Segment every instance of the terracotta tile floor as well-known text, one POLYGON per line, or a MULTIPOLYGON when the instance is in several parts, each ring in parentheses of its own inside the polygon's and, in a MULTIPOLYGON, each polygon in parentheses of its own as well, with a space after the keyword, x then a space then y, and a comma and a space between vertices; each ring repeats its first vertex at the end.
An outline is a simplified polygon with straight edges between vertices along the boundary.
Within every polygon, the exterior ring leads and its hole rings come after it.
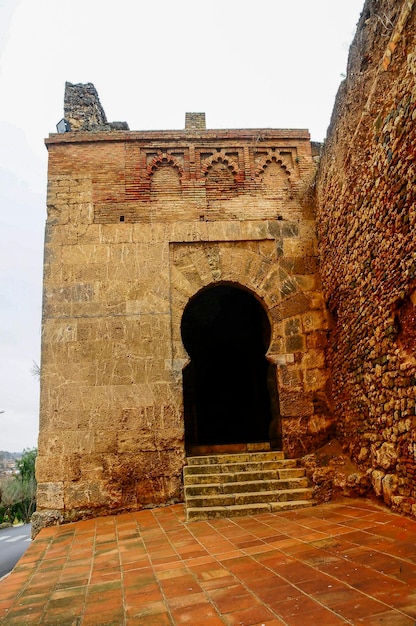
POLYGON ((186 523, 182 505, 86 521, 45 529, 41 532, 9 576, 0 582, 0 623, 6 625, 46 624, 64 626, 133 625, 158 626, 187 624, 193 626, 238 625, 335 626, 345 624, 362 624, 366 626, 416 626, 416 522, 396 515, 372 501, 363 499, 333 503, 295 511, 212 521, 186 523))

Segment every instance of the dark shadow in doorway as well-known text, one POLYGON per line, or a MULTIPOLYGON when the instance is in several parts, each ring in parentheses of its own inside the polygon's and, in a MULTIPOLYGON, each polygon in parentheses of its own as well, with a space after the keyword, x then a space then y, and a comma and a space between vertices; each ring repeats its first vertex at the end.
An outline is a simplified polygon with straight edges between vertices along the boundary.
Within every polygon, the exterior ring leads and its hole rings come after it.
POLYGON ((274 367, 270 365, 265 357, 270 341, 270 324, 265 311, 259 301, 248 291, 232 284, 219 284, 200 291, 186 306, 181 323, 182 340, 191 360, 184 370, 183 377, 186 448, 201 445, 256 442, 269 440, 269 428, 273 417, 272 404, 278 406, 274 367))

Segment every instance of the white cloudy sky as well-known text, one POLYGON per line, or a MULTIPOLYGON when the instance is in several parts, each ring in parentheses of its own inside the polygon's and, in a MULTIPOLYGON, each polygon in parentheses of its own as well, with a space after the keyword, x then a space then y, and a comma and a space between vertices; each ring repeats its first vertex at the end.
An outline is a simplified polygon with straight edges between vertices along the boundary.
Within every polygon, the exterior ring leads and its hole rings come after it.
POLYGON ((314 141, 324 140, 336 92, 345 69, 348 51, 363 4, 363 0, 178 0, 70 0, 0 0, 0 233, 0 412, 0 450, 18 451, 37 445, 39 385, 30 372, 33 361, 40 363, 43 232, 46 212, 45 205, 47 154, 43 141, 63 116, 64 82, 94 82, 109 121, 128 121, 131 130, 184 128, 185 111, 205 111, 208 128, 309 128, 314 141))

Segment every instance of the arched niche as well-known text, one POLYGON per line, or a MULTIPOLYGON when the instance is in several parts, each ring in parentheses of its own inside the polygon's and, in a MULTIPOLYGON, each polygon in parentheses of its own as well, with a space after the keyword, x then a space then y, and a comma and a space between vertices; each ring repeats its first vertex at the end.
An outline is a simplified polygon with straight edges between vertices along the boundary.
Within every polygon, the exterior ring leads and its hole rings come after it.
POLYGON ((152 201, 166 201, 170 202, 173 198, 181 198, 181 192, 182 194, 180 175, 178 169, 169 163, 163 163, 152 172, 150 187, 152 201))
POLYGON ((232 167, 227 163, 229 162, 219 160, 212 163, 206 174, 206 183, 205 183, 207 199, 208 202, 218 200, 228 199, 234 197, 237 193, 237 186, 232 167))

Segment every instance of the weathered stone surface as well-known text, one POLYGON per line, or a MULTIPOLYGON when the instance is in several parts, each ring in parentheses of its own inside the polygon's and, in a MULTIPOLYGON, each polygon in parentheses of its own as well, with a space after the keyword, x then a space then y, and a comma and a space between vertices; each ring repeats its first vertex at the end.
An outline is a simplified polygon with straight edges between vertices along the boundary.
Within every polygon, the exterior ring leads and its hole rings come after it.
POLYGON ((376 465, 386 471, 396 466, 398 456, 395 444, 390 442, 384 442, 375 452, 374 458, 376 465))
POLYGON ((369 477, 355 465, 343 451, 341 445, 336 439, 332 440, 319 449, 314 453, 302 457, 302 464, 305 466, 307 475, 314 487, 314 498, 319 502, 323 503, 333 499, 345 497, 358 497, 368 493, 372 485, 369 477))
POLYGON ((56 525, 60 525, 64 522, 64 518, 60 510, 56 510, 48 509, 50 510, 39 512, 41 511, 35 511, 31 518, 31 534, 33 540, 43 528, 56 525))
POLYGON ((55 477, 55 482, 43 483, 38 482, 37 491, 37 504, 38 510, 51 510, 56 509, 63 512, 64 506, 64 483, 56 481, 55 477))
POLYGON ((392 499, 393 495, 397 492, 398 483, 398 479, 396 475, 392 474, 387 474, 382 480, 382 492, 383 498, 386 504, 391 505, 392 503, 392 499))
POLYGON ((128 125, 124 122, 118 122, 108 123, 104 110, 101 105, 96 89, 92 83, 82 84, 72 84, 66 81, 65 88, 64 111, 65 120, 67 123, 67 130, 73 132, 98 130, 128 130, 128 125))
POLYGON ((416 392, 415 325, 416 315, 415 212, 416 200, 415 123, 416 13, 414 0, 368 2, 365 3, 349 55, 347 75, 339 90, 316 181, 316 200, 319 254, 323 291, 331 316, 327 357, 332 367, 334 408, 337 436, 350 455, 371 478, 375 492, 397 511, 413 515, 416 498, 416 430, 414 422, 416 392))
POLYGON ((370 471, 371 479, 373 487, 375 493, 378 497, 382 496, 383 492, 383 488, 382 483, 385 476, 385 474, 382 470, 378 470, 374 469, 375 470, 370 471))

